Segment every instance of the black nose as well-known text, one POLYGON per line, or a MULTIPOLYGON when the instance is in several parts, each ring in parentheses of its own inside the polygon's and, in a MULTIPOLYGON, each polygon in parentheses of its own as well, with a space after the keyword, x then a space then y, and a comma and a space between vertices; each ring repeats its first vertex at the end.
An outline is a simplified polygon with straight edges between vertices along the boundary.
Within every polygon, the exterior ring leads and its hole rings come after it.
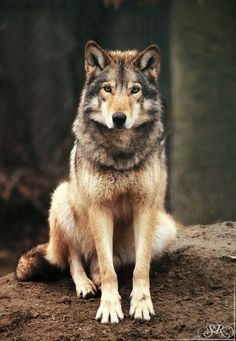
POLYGON ((119 127, 123 127, 121 126, 125 123, 126 119, 126 115, 124 113, 120 112, 117 112, 113 114, 112 117, 113 122, 115 125, 115 126, 119 128, 119 127))

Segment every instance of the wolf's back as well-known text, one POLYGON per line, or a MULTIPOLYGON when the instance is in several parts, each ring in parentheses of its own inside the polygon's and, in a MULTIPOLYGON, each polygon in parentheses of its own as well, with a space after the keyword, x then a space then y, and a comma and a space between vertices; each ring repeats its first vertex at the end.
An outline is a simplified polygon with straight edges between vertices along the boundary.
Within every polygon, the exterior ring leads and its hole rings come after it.
POLYGON ((46 254, 46 250, 48 245, 47 243, 41 244, 35 247, 22 255, 18 262, 16 270, 16 276, 18 280, 23 281, 28 281, 35 280, 35 281, 55 279, 60 275, 61 271, 56 267, 48 262, 49 261, 45 258, 46 254))

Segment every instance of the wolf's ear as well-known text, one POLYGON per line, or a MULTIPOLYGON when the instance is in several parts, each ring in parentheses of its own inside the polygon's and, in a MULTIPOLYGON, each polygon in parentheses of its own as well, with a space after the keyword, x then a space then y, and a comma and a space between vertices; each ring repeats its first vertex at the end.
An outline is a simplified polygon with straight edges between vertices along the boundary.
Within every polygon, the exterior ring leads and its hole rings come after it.
POLYGON ((148 76, 151 76, 157 79, 159 73, 160 67, 160 50, 158 46, 156 45, 151 45, 144 50, 140 52, 139 52, 137 56, 133 62, 136 67, 137 67, 148 76))
POLYGON ((99 72, 103 70, 105 66, 109 64, 111 60, 106 51, 101 48, 97 43, 93 41, 88 41, 85 47, 85 68, 86 72, 88 72, 92 70, 95 70, 99 72))

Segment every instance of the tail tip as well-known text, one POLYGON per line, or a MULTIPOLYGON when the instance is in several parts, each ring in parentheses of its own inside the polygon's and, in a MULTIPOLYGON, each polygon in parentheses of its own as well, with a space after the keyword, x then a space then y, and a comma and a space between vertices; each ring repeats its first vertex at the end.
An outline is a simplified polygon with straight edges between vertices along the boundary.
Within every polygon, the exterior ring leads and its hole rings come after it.
POLYGON ((15 273, 17 281, 28 281, 33 280, 37 281, 46 280, 57 278, 59 270, 53 265, 49 263, 45 257, 47 244, 42 244, 32 249, 21 256, 18 262, 15 273))

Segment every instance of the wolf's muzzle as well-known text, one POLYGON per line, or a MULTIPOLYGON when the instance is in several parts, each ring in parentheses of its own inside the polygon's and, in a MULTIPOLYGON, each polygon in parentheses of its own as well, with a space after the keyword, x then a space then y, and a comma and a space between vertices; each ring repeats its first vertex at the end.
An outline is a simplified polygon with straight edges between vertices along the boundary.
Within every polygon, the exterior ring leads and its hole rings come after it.
POLYGON ((120 112, 117 112, 113 114, 112 117, 113 122, 115 126, 115 127, 120 128, 124 125, 125 122, 127 117, 126 116, 124 113, 120 112))

